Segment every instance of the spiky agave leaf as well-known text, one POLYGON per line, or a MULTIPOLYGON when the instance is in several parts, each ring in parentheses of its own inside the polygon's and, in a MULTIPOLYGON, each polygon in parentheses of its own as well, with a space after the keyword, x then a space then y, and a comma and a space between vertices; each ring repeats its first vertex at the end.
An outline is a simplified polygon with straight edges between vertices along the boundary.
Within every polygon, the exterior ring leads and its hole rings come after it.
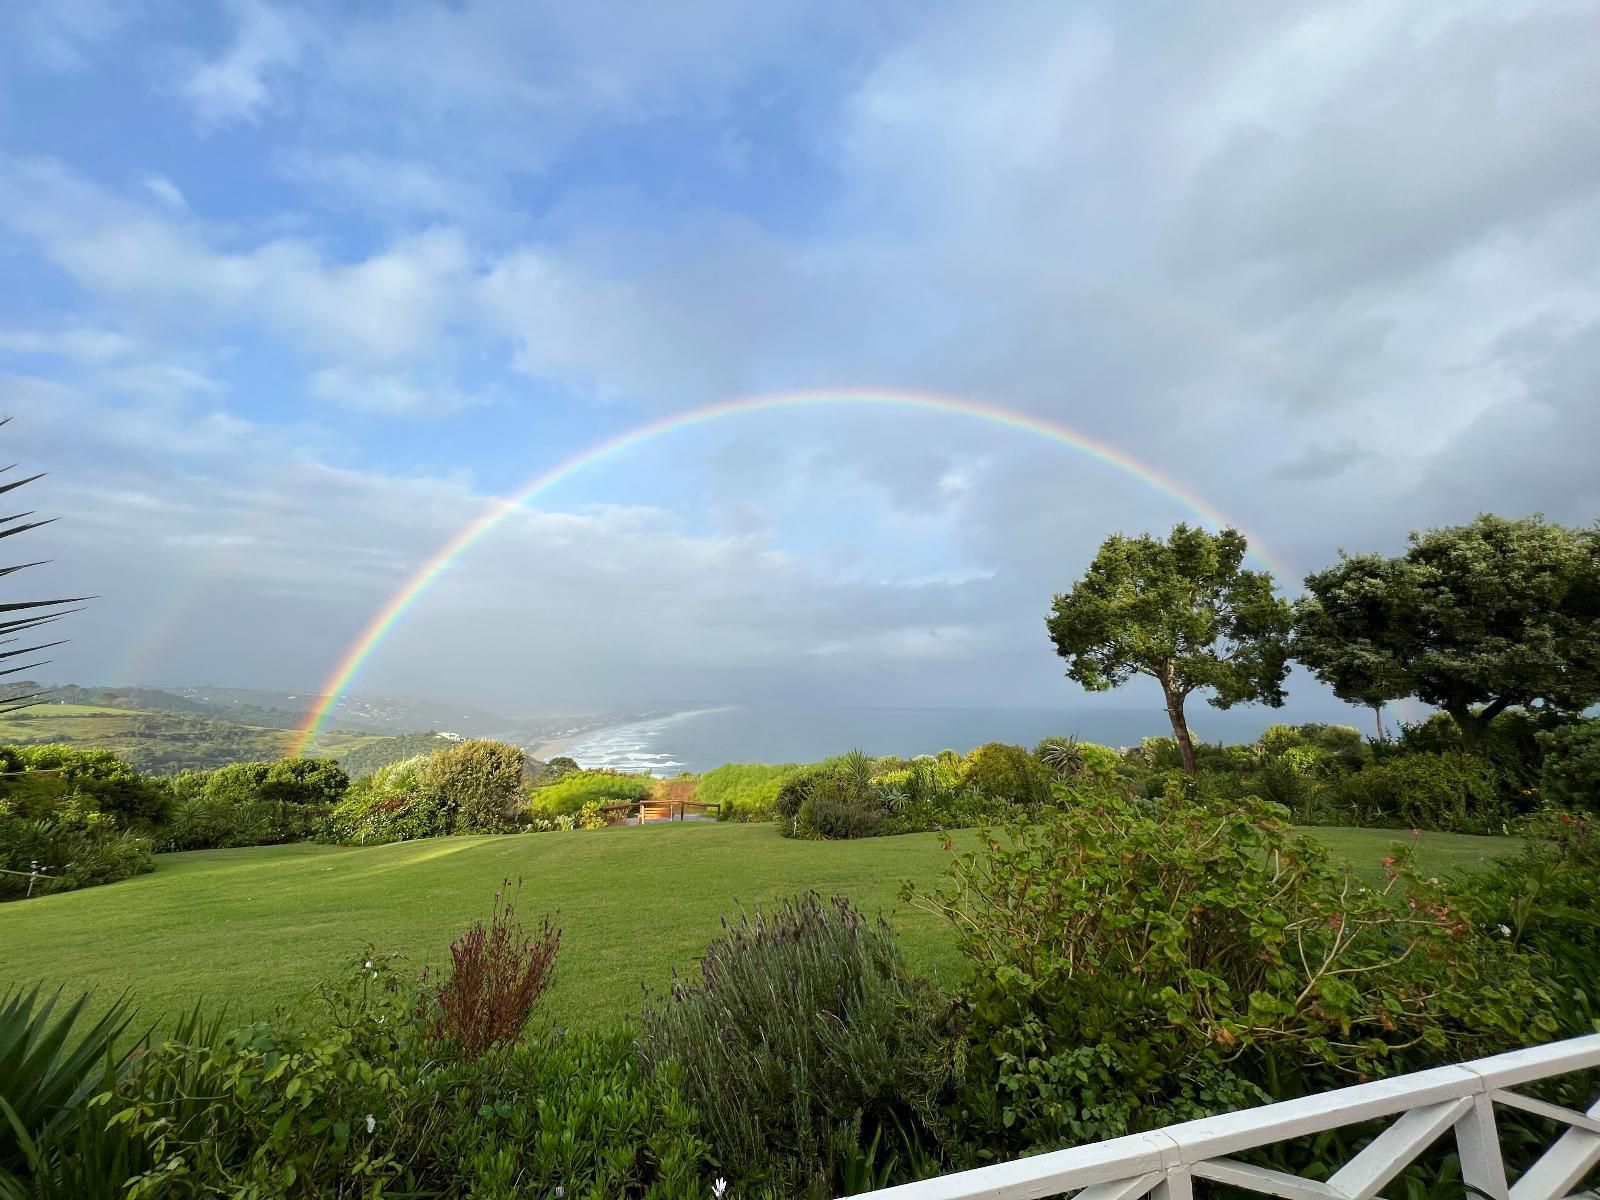
POLYGON ((116 1048, 133 1016, 124 998, 117 1001, 105 1013, 84 1027, 90 996, 84 993, 56 1014, 61 990, 45 996, 42 985, 0 996, 0 1102, 0 1179, 27 1171, 40 1146, 50 1143, 79 1119, 84 1102, 103 1085, 108 1072, 121 1064, 116 1048))
MULTIPOLYGON (((48 600, 34 600, 0 603, 0 647, 16 647, 0 650, 0 664, 5 664, 16 658, 32 655, 62 644, 62 639, 17 646, 18 642, 31 640, 17 636, 51 623, 80 609, 67 606, 80 604, 91 597, 80 596, 48 600)), ((30 531, 50 523, 57 518, 30 519, 36 515, 32 510, 0 517, 0 539, 30 531)), ((0 716, 38 703, 45 694, 43 689, 0 697, 0 716)), ((0 677, 15 675, 48 664, 50 659, 37 659, 12 666, 0 666, 0 677)), ((43 472, 0 483, 0 496, 10 492, 42 477, 43 472)), ((0 577, 42 565, 47 559, 0 567, 0 577)), ((16 464, 0 468, 0 476, 15 469, 16 464)), ((0 418, 0 427, 9 424, 10 417, 0 418)))

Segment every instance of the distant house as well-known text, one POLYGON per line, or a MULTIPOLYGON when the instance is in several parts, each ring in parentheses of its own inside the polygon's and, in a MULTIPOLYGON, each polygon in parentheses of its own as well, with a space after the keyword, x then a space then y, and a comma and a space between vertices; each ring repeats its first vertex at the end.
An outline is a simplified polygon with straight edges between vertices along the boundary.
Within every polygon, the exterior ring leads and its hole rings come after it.
POLYGON ((440 738, 454 742, 459 742, 463 740, 463 736, 459 733, 447 731, 438 731, 436 736, 440 738))

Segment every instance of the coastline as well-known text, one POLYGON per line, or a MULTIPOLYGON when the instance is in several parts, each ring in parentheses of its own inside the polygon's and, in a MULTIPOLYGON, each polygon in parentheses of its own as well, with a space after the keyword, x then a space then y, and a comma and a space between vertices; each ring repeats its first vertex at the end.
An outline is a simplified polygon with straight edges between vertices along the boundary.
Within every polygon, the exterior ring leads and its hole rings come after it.
POLYGON ((655 716, 585 729, 555 738, 550 738, 540 742, 529 752, 533 758, 546 763, 553 756, 568 755, 573 748, 590 740, 644 727, 658 728, 682 720, 717 712, 731 711, 735 706, 718 706, 709 708, 671 711, 655 716))
POLYGON ((548 762, 550 758, 562 755, 573 745, 594 733, 601 732, 601 728, 541 742, 527 752, 531 757, 541 762, 548 762))

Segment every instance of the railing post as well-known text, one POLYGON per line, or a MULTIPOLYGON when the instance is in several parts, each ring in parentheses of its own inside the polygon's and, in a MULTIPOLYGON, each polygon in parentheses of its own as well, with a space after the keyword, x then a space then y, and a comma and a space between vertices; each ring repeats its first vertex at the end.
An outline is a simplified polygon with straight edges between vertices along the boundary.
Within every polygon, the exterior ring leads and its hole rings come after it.
POLYGON ((1473 1106, 1456 1122, 1455 1131, 1464 1185, 1488 1200, 1509 1200, 1509 1190, 1492 1101, 1487 1093, 1480 1093, 1473 1097, 1473 1106))

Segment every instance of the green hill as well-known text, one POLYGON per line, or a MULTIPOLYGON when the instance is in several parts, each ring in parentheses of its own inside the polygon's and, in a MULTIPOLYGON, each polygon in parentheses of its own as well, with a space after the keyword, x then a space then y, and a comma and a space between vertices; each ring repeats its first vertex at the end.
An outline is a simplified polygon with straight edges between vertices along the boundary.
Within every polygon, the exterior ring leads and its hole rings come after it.
MULTIPOLYGON (((80 748, 99 748, 113 751, 144 773, 171 774, 186 769, 209 769, 235 762, 267 760, 283 757, 298 740, 293 728, 257 726, 192 712, 134 709, 107 705, 51 702, 0 717, 0 743, 27 744, 62 743, 80 748)), ((311 752, 341 759, 374 743, 410 743, 410 739, 336 730, 320 735, 311 752)), ((400 755, 393 748, 376 752, 404 757, 419 751, 411 749, 400 755)), ((409 736, 437 742, 431 734, 409 736)))

